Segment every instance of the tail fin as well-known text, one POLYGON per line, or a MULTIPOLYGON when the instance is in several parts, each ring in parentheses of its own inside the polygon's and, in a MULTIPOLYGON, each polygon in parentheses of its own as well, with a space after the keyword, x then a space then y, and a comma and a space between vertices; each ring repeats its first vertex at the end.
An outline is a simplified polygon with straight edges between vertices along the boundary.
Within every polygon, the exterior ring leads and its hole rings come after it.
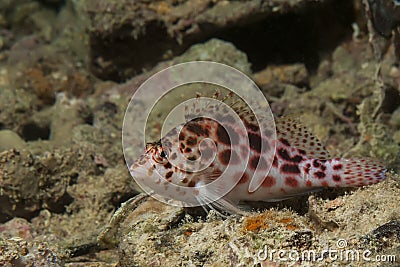
POLYGON ((371 159, 367 158, 350 158, 348 159, 342 159, 344 167, 344 171, 342 183, 343 186, 358 186, 369 185, 377 183, 385 179, 387 170, 384 164, 376 160, 371 159))

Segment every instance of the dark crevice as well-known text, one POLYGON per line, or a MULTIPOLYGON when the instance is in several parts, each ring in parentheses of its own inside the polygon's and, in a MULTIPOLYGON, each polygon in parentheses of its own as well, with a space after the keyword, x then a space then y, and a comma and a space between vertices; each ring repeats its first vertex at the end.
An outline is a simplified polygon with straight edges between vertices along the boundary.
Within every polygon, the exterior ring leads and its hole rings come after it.
POLYGON ((63 195, 57 199, 48 199, 46 202, 47 207, 51 212, 58 213, 64 213, 66 209, 66 206, 72 203, 74 199, 72 198, 73 197, 66 192, 63 195))
POLYGON ((0 212, 0 224, 4 223, 12 219, 13 217, 13 216, 0 212))
POLYGON ((113 34, 119 38, 105 40, 92 35, 91 39, 91 58, 95 59, 91 65, 91 71, 102 78, 122 82, 128 77, 132 77, 144 69, 149 69, 161 60, 165 52, 169 49, 175 50, 179 47, 176 41, 168 35, 167 30, 161 23, 155 21, 146 25, 145 36, 140 36, 136 39, 132 37, 132 28, 129 26, 122 27, 119 31, 113 34), (103 61, 107 61, 118 62, 118 65, 112 64, 103 65, 103 61))
POLYGON ((113 206, 117 209, 121 207, 121 204, 125 202, 134 197, 134 196, 138 194, 134 192, 114 192, 111 198, 111 202, 113 206))
POLYGON ((22 126, 22 138, 26 141, 44 140, 48 140, 50 135, 50 128, 48 125, 42 126, 37 124, 33 122, 30 122, 22 126))
POLYGON ((305 63, 309 71, 316 70, 322 58, 329 53, 342 42, 351 37, 352 31, 351 25, 355 19, 353 1, 343 0, 338 0, 319 3, 305 4, 292 13, 271 15, 263 19, 264 14, 256 14, 251 18, 246 18, 235 25, 218 28, 213 24, 205 22, 197 26, 202 30, 196 34, 184 36, 181 44, 167 33, 167 28, 161 21, 154 21, 147 24, 146 29, 135 38, 132 37, 132 27, 130 23, 122 27, 110 36, 101 36, 92 33, 90 38, 91 54, 91 69, 95 75, 103 79, 108 79, 121 82, 138 74, 144 70, 148 70, 164 59, 165 54, 168 50, 174 55, 180 55, 193 44, 204 42, 212 38, 219 38, 231 42, 239 49, 246 53, 253 67, 253 71, 257 71, 274 64, 289 64, 297 62, 305 63))
MULTIPOLYGON (((7 196, 0 196, 1 209, 0 214, 0 223, 3 223, 12 219, 13 218, 18 217, 23 218, 27 220, 30 220, 35 217, 39 214, 40 210, 32 207, 36 207, 36 205, 32 205, 32 203, 26 203, 29 201, 25 200, 22 200, 16 203, 14 200, 7 196)), ((36 204, 39 205, 39 203, 36 204)))
POLYGON ((42 0, 38 2, 40 2, 46 7, 54 10, 58 12, 60 11, 65 4, 66 1, 50 0, 42 0))
POLYGON ((77 184, 79 176, 79 173, 74 173, 70 174, 70 179, 69 177, 68 185, 71 186, 75 184, 77 184))
POLYGON ((215 37, 231 42, 239 49, 246 53, 254 71, 258 71, 269 65, 278 64, 287 64, 299 62, 305 63, 306 67, 311 71, 316 70, 321 59, 324 55, 329 53, 343 41, 348 38, 351 38, 352 30, 351 24, 354 20, 354 10, 351 1, 344 0, 340 0, 307 8, 296 13, 291 13, 286 15, 274 16, 260 22, 254 23, 241 27, 237 27, 219 32, 215 37))
POLYGON ((94 115, 93 113, 89 113, 88 116, 84 117, 84 122, 89 125, 93 125, 94 123, 94 115))
POLYGON ((386 88, 385 89, 385 96, 382 105, 382 110, 383 112, 391 114, 392 113, 400 106, 400 95, 397 89, 396 89, 392 87, 388 87, 386 88))

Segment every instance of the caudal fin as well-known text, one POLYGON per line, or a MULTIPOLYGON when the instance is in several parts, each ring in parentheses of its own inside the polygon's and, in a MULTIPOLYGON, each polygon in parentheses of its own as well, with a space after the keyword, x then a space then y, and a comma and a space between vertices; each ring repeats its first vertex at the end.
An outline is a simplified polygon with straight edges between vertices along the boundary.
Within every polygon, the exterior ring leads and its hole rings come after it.
POLYGON ((385 179, 387 170, 385 166, 379 161, 367 158, 351 158, 347 159, 342 159, 343 164, 344 168, 342 184, 344 186, 358 186, 369 185, 377 183, 385 179))

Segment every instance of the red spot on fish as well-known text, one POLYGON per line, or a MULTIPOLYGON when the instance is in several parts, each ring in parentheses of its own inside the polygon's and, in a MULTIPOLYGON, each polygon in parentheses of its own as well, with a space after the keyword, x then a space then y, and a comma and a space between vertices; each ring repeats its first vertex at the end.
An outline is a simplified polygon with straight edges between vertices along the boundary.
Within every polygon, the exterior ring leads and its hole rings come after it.
POLYGON ((220 162, 224 165, 228 165, 229 163, 229 162, 231 155, 231 151, 230 149, 226 149, 219 153, 219 158, 220 162))
POLYGON ((281 171, 285 173, 290 173, 299 174, 300 172, 300 171, 297 165, 288 164, 284 164, 283 166, 282 164, 281 171))
POLYGON ((251 169, 256 169, 257 166, 260 159, 260 157, 258 156, 254 156, 252 159, 251 157, 250 164, 251 169))
POLYGON ((306 155, 306 151, 301 149, 298 149, 299 153, 303 155, 306 155))
POLYGON ((330 185, 325 181, 324 180, 321 184, 321 186, 327 187, 330 185))
POLYGON ((291 177, 286 177, 285 184, 291 187, 296 187, 298 186, 298 182, 295 178, 291 177))
POLYGON ((292 157, 291 157, 286 149, 281 148, 281 149, 278 150, 278 155, 283 159, 286 161, 289 161, 294 163, 298 163, 302 161, 303 159, 303 157, 299 155, 292 157))
POLYGON ((275 154, 272 165, 274 167, 278 167, 278 159, 275 154))
POLYGON ((163 166, 167 169, 170 169, 172 166, 170 162, 168 162, 163 166))
POLYGON ((247 182, 249 179, 248 175, 246 175, 248 174, 244 172, 241 177, 238 183, 238 184, 242 184, 247 182))
POLYGON ((332 177, 333 181, 338 182, 340 182, 341 178, 339 175, 333 175, 332 177))
POLYGON ((265 178, 262 184, 263 187, 271 187, 276 184, 276 179, 273 177, 269 175, 266 177, 265 178))
POLYGON ((320 162, 319 164, 318 160, 314 160, 313 162, 313 166, 316 168, 318 168, 320 166, 320 162))
POLYGON ((311 164, 307 163, 304 169, 304 171, 306 174, 310 174, 309 173, 311 167, 311 164))
POLYGON ((197 160, 197 157, 195 155, 187 157, 188 160, 193 161, 197 160))
POLYGON ((229 136, 227 132, 223 126, 219 124, 217 128, 216 135, 217 133, 218 141, 219 141, 224 144, 229 145, 231 144, 229 136))
POLYGON ((186 140, 186 144, 189 146, 193 146, 197 144, 197 138, 191 136, 186 140))
POLYGON ((312 182, 309 180, 306 181, 306 186, 311 187, 312 186, 312 182))
POLYGON ((168 179, 171 177, 172 177, 173 173, 173 171, 170 171, 166 173, 165 178, 168 179))
POLYGON ((325 178, 325 176, 326 176, 324 172, 318 171, 319 172, 315 172, 314 175, 316 178, 321 179, 325 178))
POLYGON ((254 132, 260 131, 259 130, 259 129, 258 125, 254 124, 251 123, 246 120, 245 121, 245 126, 250 130, 254 132))
POLYGON ((260 135, 254 133, 250 133, 248 134, 249 142, 251 149, 255 150, 256 152, 261 153, 261 139, 260 135))
POLYGON ((280 142, 287 146, 290 146, 290 144, 286 139, 282 138, 278 139, 280 140, 280 142))
POLYGON ((185 125, 185 128, 189 131, 195 134, 200 135, 208 136, 208 134, 209 134, 207 129, 203 129, 203 127, 196 122, 198 121, 191 121, 185 125))

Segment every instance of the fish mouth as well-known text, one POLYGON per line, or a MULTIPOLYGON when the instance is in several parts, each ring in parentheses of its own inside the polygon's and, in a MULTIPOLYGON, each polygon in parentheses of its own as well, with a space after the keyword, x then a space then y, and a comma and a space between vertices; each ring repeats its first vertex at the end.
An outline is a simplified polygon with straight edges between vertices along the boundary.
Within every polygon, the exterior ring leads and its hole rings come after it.
POLYGON ((128 166, 128 168, 132 176, 135 174, 138 174, 147 176, 148 171, 152 168, 151 164, 150 163, 150 158, 146 155, 145 154, 141 156, 136 160, 131 164, 133 165, 128 166))
POLYGON ((160 142, 150 142, 146 144, 145 149, 145 153, 150 153, 153 149, 155 147, 160 144, 158 143, 160 142))
POLYGON ((137 166, 133 166, 136 164, 134 164, 129 168, 130 174, 133 179, 144 191, 148 192, 148 190, 152 188, 152 186, 156 181, 160 180, 159 175, 155 169, 149 165, 144 166, 144 165, 137 166))

